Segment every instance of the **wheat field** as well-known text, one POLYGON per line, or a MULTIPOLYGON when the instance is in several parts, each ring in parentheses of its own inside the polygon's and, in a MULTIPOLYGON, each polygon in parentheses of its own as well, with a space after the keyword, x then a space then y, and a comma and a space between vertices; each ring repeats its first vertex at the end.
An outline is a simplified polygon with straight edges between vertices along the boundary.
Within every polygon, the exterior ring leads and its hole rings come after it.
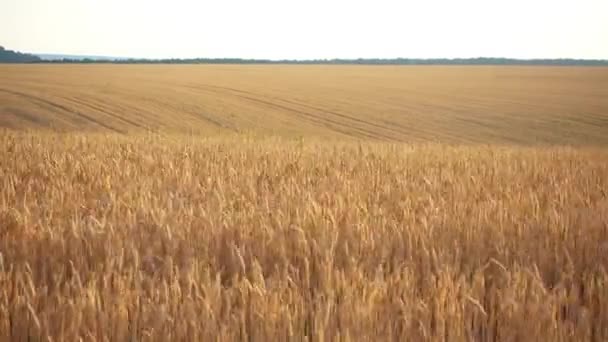
POLYGON ((0 341, 604 341, 608 339, 608 152, 608 73, 603 68, 266 66, 0 66, 0 341))
POLYGON ((90 130, 123 133, 151 130, 210 135, 244 131, 286 136, 310 136, 345 139, 370 139, 391 142, 427 142, 462 143, 608 145, 608 67, 547 67, 361 66, 324 66, 146 65, 38 65, 0 66, 0 127, 22 128, 29 127, 65 130, 90 130))

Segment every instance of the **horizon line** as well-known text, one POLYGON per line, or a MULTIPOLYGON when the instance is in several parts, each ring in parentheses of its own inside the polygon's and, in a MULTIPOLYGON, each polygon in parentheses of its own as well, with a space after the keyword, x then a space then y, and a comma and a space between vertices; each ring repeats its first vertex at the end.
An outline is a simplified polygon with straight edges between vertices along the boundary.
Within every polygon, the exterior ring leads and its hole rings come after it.
POLYGON ((293 64, 322 64, 326 63, 339 64, 440 64, 444 63, 453 64, 465 64, 469 63, 480 64, 541 64, 545 63, 554 64, 570 64, 575 63, 599 65, 608 63, 608 59, 596 58, 562 57, 536 57, 532 58, 479 56, 471 57, 357 57, 353 58, 343 57, 308 58, 263 58, 241 57, 128 57, 99 54, 46 53, 28 52, 20 52, 16 50, 5 49, 5 50, 32 55, 40 59, 32 63, 59 63, 63 62, 70 63, 86 62, 113 63, 203 63, 207 62, 218 63, 240 62, 251 64, 278 64, 282 63, 293 64))
POLYGON ((309 62, 332 61, 396 61, 400 60, 405 61, 430 61, 443 60, 447 61, 470 60, 500 60, 523 61, 585 61, 608 62, 608 58, 592 58, 570 57, 535 57, 531 58, 511 57, 484 56, 468 57, 347 57, 305 58, 266 58, 244 57, 145 57, 134 57, 116 56, 100 54, 41 53, 25 52, 39 57, 45 56, 66 57, 73 57, 78 59, 91 58, 97 58, 109 61, 176 61, 199 60, 236 60, 251 61, 274 62, 309 62))

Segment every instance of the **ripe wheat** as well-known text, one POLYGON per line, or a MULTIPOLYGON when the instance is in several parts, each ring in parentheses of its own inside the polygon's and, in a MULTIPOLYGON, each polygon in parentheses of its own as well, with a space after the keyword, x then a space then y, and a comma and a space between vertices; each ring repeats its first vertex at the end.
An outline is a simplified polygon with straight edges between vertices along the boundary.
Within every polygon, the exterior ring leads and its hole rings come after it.
POLYGON ((0 340, 107 341, 247 340, 252 341, 419 341, 521 341, 606 340, 608 336, 608 151, 592 148, 461 147, 429 144, 409 144, 329 142, 308 138, 299 141, 240 135, 210 138, 180 136, 20 133, 4 131, 0 136, 0 340))

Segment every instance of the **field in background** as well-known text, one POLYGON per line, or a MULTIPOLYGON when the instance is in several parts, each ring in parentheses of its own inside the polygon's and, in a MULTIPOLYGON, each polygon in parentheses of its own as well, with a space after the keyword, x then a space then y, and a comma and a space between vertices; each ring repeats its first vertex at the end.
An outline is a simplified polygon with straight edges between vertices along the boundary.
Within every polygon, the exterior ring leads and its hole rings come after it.
POLYGON ((447 341, 608 341, 608 149, 608 68, 267 66, 186 66, 0 65, 0 341, 447 341))
POLYGON ((178 132, 212 134, 236 131, 253 131, 265 134, 367 139, 387 141, 435 141, 453 143, 581 144, 606 145, 608 141, 608 68, 594 67, 542 67, 370 66, 248 66, 226 65, 141 66, 125 65, 0 65, 0 127, 19 128, 54 128, 62 130, 97 130, 123 133, 149 129, 178 132))

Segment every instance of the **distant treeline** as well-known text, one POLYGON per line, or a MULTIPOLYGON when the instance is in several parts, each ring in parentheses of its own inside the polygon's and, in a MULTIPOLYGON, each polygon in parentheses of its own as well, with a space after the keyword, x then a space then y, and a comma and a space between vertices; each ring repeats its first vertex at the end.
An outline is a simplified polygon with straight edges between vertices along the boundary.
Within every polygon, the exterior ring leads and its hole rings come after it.
POLYGON ((62 64, 66 63, 83 64, 95 63, 114 64, 272 64, 337 65, 565 65, 608 66, 608 60, 559 59, 522 59, 500 58, 464 58, 448 59, 444 58, 426 59, 399 58, 389 59, 372 58, 362 59, 325 59, 303 60, 279 60, 257 59, 223 58, 199 58, 177 59, 119 59, 67 58, 51 60, 43 59, 35 55, 6 50, 0 45, 0 63, 43 63, 62 64))
POLYGON ((29 63, 42 61, 40 57, 34 55, 17 52, 10 50, 6 50, 4 47, 0 46, 0 63, 29 63))
POLYGON ((572 66, 576 65, 593 66, 608 66, 608 60, 553 59, 521 59, 499 58, 469 58, 447 59, 412 59, 406 58, 384 59, 326 59, 304 60, 279 60, 257 59, 221 58, 166 59, 124 59, 108 60, 86 59, 79 59, 41 60, 34 62, 41 63, 74 63, 81 64, 94 63, 117 64, 278 64, 331 65, 555 65, 572 66))

